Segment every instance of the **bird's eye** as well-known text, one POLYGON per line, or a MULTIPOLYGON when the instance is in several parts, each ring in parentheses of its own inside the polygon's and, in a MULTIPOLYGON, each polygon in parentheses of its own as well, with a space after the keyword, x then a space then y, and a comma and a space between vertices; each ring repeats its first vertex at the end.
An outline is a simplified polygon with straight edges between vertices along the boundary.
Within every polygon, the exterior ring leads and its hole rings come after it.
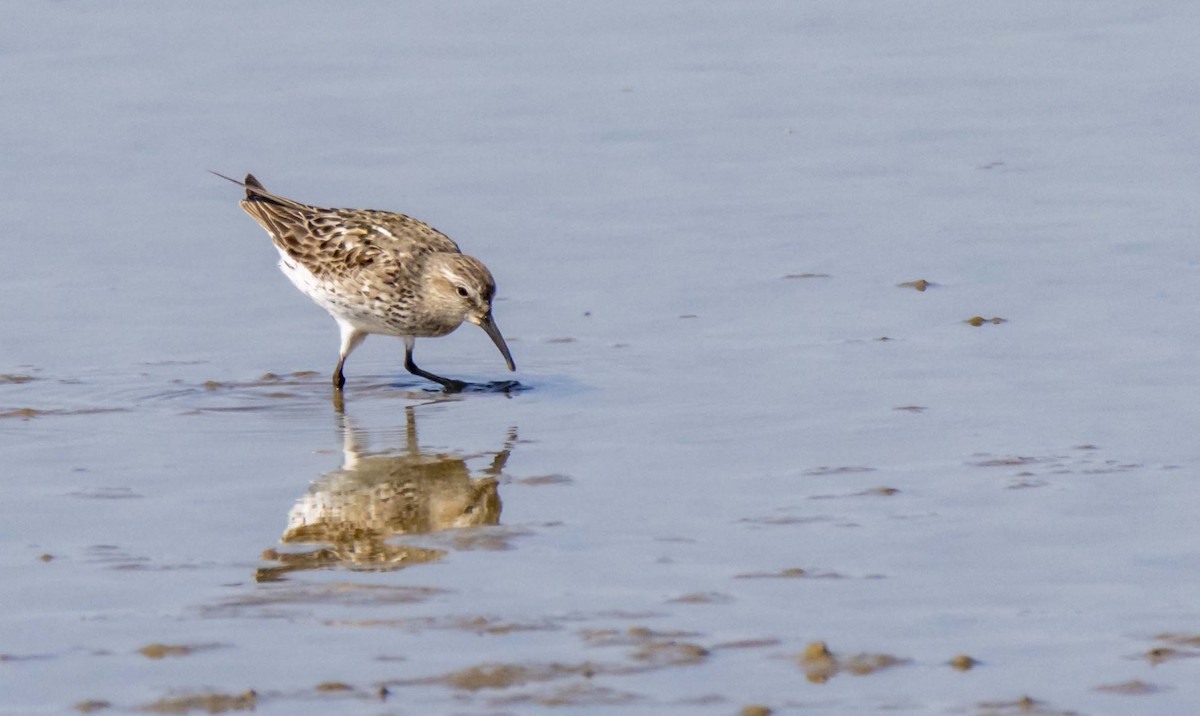
POLYGON ((457 290, 458 295, 465 298, 469 296, 468 290, 463 286, 457 286, 456 290, 457 290))

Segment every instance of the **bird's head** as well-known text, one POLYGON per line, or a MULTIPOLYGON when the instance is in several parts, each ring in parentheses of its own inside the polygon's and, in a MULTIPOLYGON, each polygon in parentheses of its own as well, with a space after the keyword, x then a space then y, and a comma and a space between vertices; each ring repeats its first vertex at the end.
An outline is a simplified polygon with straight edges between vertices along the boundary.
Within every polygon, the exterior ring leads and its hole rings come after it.
POLYGON ((505 341, 492 317, 492 303, 495 293, 495 282, 489 271, 481 261, 470 256, 454 253, 438 253, 430 257, 425 267, 425 299, 429 310, 440 318, 454 325, 464 321, 480 326, 497 346, 505 360, 509 370, 515 370, 515 365, 505 341))

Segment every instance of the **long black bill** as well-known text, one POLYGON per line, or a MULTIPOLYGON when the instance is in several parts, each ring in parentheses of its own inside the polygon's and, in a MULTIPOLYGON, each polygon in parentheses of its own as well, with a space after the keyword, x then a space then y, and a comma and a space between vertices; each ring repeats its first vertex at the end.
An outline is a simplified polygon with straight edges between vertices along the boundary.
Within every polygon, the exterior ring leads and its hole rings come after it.
POLYGON ((496 325, 490 312, 482 318, 478 324, 487 334, 495 344, 502 354, 510 371, 515 371, 515 364, 504 339, 496 325))

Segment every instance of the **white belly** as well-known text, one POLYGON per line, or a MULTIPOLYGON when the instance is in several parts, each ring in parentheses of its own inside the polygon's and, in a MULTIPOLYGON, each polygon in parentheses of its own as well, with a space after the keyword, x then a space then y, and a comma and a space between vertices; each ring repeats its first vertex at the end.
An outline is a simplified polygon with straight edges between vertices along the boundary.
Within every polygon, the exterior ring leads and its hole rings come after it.
POLYGON ((388 307, 378 300, 371 298, 367 292, 348 293, 343 286, 335 286, 327 281, 320 280, 302 264, 289 257, 283 250, 279 250, 280 256, 279 267, 282 273, 303 293, 338 320, 346 322, 358 329, 370 333, 397 336, 405 336, 406 332, 387 321, 388 307))

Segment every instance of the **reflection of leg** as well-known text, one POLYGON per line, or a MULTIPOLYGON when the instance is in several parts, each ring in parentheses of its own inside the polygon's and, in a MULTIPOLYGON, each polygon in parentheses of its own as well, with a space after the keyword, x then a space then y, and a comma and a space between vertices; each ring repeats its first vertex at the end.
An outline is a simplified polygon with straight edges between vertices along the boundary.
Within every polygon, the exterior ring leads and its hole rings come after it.
POLYGON ((413 337, 405 337, 405 357, 404 366, 408 372, 434 382, 438 383, 443 386, 446 392, 458 392, 462 390, 466 387, 466 383, 456 380, 441 377, 423 370, 418 367, 412 359, 413 347, 415 340, 413 337))
POLYGON ((483 474, 495 477, 499 477, 503 470, 514 446, 517 440, 517 431, 516 427, 510 427, 503 449, 495 454, 491 463, 487 468, 483 470, 483 474))
POLYGON ((352 351, 365 340, 368 334, 343 321, 337 320, 341 334, 341 346, 339 359, 332 376, 332 382, 335 388, 340 391, 345 383, 343 369, 345 361, 352 351))
MULTIPOLYGON (((361 428, 356 428, 351 417, 343 412, 338 412, 338 431, 342 440, 343 459, 342 470, 347 471, 356 469, 367 447, 367 436, 361 428)), ((335 405, 342 402, 341 392, 335 392, 335 405)))
POLYGON ((415 456, 419 455, 419 445, 417 435, 415 413, 411 405, 405 406, 406 424, 406 448, 409 455, 415 456))

